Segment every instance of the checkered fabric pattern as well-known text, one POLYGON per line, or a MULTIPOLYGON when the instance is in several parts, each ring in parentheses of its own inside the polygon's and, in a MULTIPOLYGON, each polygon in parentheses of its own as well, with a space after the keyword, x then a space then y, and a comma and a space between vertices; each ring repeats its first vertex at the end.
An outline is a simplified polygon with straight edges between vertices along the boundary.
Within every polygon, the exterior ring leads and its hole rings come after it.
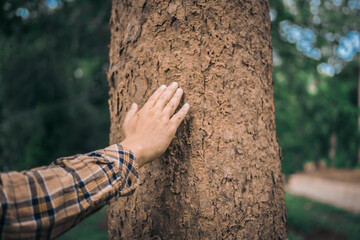
POLYGON ((28 171, 0 173, 0 199, 1 203, 0 214, 0 239, 53 239, 74 226, 86 217, 94 213, 100 209, 112 199, 133 193, 139 184, 138 167, 134 155, 128 149, 124 149, 121 145, 115 144, 104 149, 95 151, 87 154, 61 158, 56 160, 48 166, 32 169, 28 171))

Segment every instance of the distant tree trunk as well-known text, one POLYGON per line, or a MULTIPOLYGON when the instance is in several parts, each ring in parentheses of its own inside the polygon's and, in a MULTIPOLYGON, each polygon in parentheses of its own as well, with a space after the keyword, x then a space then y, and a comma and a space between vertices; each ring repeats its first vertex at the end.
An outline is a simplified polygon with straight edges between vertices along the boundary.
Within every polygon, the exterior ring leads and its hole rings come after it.
MULTIPOLYGON (((333 127, 332 132, 330 138, 330 148, 329 155, 330 163, 330 167, 335 167, 335 163, 336 149, 337 135, 335 130, 333 127)), ((318 166, 316 167, 319 167, 319 163, 318 166)))
MULTIPOLYGON (((358 78, 358 112, 360 109, 360 52, 359 54, 359 61, 358 78)), ((360 144, 358 140, 358 164, 360 164, 360 144)), ((360 113, 358 113, 358 132, 360 135, 360 113)))
POLYGON ((118 143, 123 139, 121 127, 125 114, 133 101, 142 105, 158 86, 176 81, 185 91, 185 102, 189 102, 191 107, 189 115, 179 129, 169 149, 162 158, 140 169, 141 184, 134 194, 111 203, 108 213, 110 239, 286 239, 285 221, 284 180, 281 173, 281 155, 276 135, 273 96, 271 30, 268 0, 245 0, 235 1, 213 0, 209 1, 113 0, 111 22, 110 66, 109 71, 111 128, 110 143, 118 143))

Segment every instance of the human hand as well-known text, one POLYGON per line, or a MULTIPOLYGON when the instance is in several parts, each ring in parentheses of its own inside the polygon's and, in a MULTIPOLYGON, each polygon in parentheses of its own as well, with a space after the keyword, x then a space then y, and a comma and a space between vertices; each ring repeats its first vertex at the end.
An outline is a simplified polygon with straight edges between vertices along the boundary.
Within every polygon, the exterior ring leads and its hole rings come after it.
POLYGON ((137 104, 133 103, 125 118, 123 129, 125 136, 125 140, 120 144, 129 149, 134 153, 140 169, 145 164, 155 159, 165 152, 175 135, 177 129, 187 114, 189 109, 189 103, 184 104, 180 110, 175 115, 174 113, 180 102, 183 92, 182 88, 178 88, 178 84, 175 82, 168 87, 164 85, 157 89, 145 104, 141 110, 138 110, 137 104))

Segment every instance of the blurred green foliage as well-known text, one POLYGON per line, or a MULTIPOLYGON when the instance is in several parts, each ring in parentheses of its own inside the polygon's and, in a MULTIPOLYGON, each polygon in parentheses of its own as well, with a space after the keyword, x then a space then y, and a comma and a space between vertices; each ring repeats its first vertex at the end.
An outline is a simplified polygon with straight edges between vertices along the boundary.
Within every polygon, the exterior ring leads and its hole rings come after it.
POLYGON ((281 60, 281 64, 275 64, 273 73, 274 85, 274 99, 276 109, 275 113, 278 136, 283 158, 282 166, 284 174, 290 174, 297 171, 301 171, 305 162, 324 160, 328 166, 339 168, 354 168, 358 164, 359 130, 357 120, 359 113, 357 102, 357 90, 360 71, 360 64, 359 57, 350 62, 343 63, 343 68, 341 72, 333 77, 320 74, 317 69, 317 65, 321 62, 340 60, 331 54, 323 54, 320 59, 309 58, 297 50, 295 46, 284 39, 280 33, 280 24, 284 21, 295 23, 303 28, 310 28, 315 34, 315 45, 324 52, 328 49, 333 49, 338 43, 339 38, 348 31, 355 30, 360 30, 360 24, 358 20, 359 10, 354 10, 347 14, 343 13, 349 1, 341 1, 340 7, 332 6, 331 10, 323 6, 333 1, 291 1, 287 0, 281 1, 270 0, 271 8, 276 11, 276 17, 272 24, 272 39, 274 52, 281 60), (311 2, 319 2, 319 12, 322 22, 316 25, 313 21, 313 15, 310 11, 311 2), (335 155, 334 159, 329 159, 330 139, 332 134, 336 136, 335 155), (337 40, 330 42, 325 37, 328 32, 338 36, 337 40), (291 13, 289 5, 298 10, 297 14, 291 13), (294 4, 287 5, 286 2, 294 4))

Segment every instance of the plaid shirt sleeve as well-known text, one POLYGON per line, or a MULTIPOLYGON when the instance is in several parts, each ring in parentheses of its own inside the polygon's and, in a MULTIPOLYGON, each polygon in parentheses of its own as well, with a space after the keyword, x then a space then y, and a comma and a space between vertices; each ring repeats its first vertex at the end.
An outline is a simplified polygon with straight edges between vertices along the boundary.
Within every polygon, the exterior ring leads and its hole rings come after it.
POLYGON ((1 203, 0 214, 0 239, 52 239, 71 228, 82 220, 100 209, 112 199, 121 196, 132 194, 139 184, 138 167, 134 156, 131 152, 120 145, 114 144, 104 149, 81 155, 57 159, 49 166, 32 169, 28 171, 0 173, 0 199, 1 203))

